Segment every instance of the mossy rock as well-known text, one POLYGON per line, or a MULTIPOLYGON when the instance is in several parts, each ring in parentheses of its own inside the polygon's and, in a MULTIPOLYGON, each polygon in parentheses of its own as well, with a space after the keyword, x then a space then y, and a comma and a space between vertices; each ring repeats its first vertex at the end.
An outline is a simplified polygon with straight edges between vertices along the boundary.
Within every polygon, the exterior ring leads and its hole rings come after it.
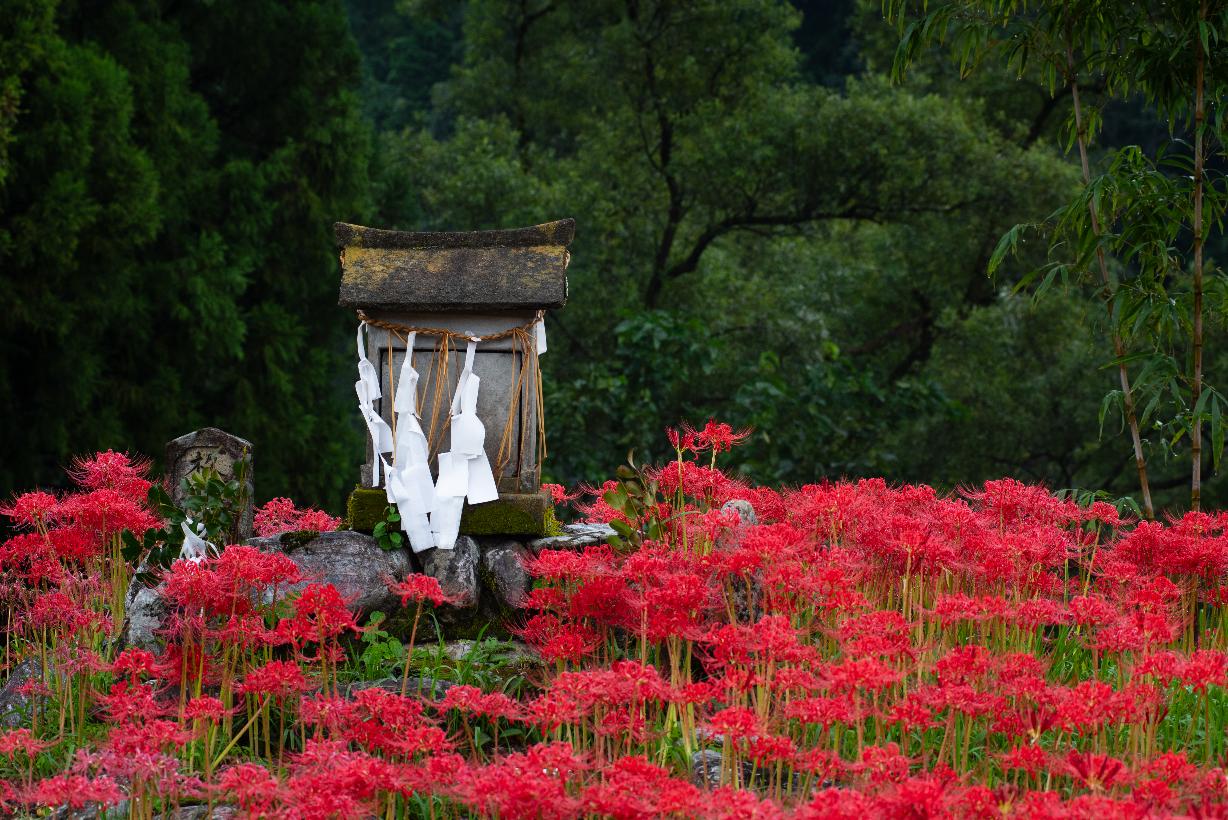
POLYGON ((384 515, 388 505, 386 493, 383 489, 367 488, 358 486, 351 494, 347 502, 345 528, 370 534, 375 525, 384 520, 384 515))
MULTIPOLYGON (((561 534, 561 528, 553 510, 549 495, 543 492, 522 494, 504 493, 497 500, 477 505, 465 504, 460 525, 460 534, 477 536, 496 535, 540 537, 561 534)), ((347 501, 346 528, 370 534, 376 525, 383 520, 388 503, 384 489, 356 487, 347 501)))
POLYGON ((554 517, 549 495, 543 492, 528 494, 502 493, 497 500, 477 505, 465 504, 460 524, 460 534, 474 536, 499 535, 541 536, 547 532, 549 523, 554 517))

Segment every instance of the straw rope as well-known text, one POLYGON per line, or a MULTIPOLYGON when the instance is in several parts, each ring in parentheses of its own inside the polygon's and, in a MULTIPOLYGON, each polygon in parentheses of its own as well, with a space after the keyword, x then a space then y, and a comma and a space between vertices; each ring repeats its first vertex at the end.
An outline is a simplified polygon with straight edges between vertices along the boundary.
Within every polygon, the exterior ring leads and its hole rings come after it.
MULTIPOLYGON (((426 378, 431 384, 431 419, 423 419, 431 460, 437 456, 451 421, 450 412, 441 412, 441 407, 452 405, 448 397, 454 392, 460 373, 454 381, 449 374, 449 353, 463 342, 512 339, 512 384, 508 413, 500 439, 493 471, 497 481, 510 462, 515 448, 516 463, 512 475, 519 481, 525 468, 538 469, 547 455, 544 422, 542 382, 536 347, 535 325, 544 319, 544 311, 538 311, 534 319, 526 324, 488 335, 476 336, 449 329, 407 325, 371 318, 360 310, 356 312, 359 320, 370 327, 386 330, 389 353, 389 396, 395 425, 396 399, 391 350, 393 336, 405 345, 412 362, 413 351, 408 347, 409 334, 437 337, 426 378), (535 398, 538 442, 537 464, 525 465, 522 461, 527 434, 526 404, 535 398), (518 418, 520 422, 518 439, 512 432, 518 418)), ((418 406, 414 412, 421 418, 418 406)))

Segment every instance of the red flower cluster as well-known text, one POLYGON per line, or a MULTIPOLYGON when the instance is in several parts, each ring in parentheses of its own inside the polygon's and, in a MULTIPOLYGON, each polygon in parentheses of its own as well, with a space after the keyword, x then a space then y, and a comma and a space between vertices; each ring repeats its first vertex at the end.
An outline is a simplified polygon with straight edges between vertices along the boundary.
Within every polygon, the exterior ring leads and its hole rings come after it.
POLYGON ((341 519, 333 517, 322 511, 311 508, 304 510, 298 510, 290 498, 278 497, 269 501, 256 511, 253 523, 256 533, 261 536, 269 536, 284 532, 303 531, 325 532, 340 529, 343 524, 341 519))
POLYGON ((405 661, 400 685, 352 683, 365 646, 384 632, 361 630, 341 593, 329 585, 304 584, 287 558, 236 545, 198 564, 178 562, 159 581, 171 612, 163 652, 131 647, 117 653, 110 638, 116 587, 135 572, 114 549, 115 519, 138 525, 150 517, 138 496, 148 488, 141 463, 108 453, 73 468, 82 489, 67 496, 27 493, 4 508, 21 530, 0 547, 7 616, 4 664, 28 670, 29 723, 0 735, 0 809, 14 813, 127 801, 137 816, 192 802, 232 805, 247 817, 492 816, 503 818, 648 818, 1085 817, 1228 816, 1228 732, 1228 515, 1192 514, 1166 524, 1134 523, 1103 503, 1087 507, 1008 479, 955 495, 875 480, 817 484, 786 491, 749 487, 716 469, 714 457, 746 437, 726 424, 671 434, 678 461, 593 491, 588 515, 625 524, 619 545, 540 551, 526 566, 537 577, 526 609, 510 627, 538 656, 513 672, 478 670, 462 684, 408 687, 410 672, 432 673, 412 644, 425 608, 450 604, 437 579, 415 573, 389 586, 412 614, 409 647, 373 644, 405 661))

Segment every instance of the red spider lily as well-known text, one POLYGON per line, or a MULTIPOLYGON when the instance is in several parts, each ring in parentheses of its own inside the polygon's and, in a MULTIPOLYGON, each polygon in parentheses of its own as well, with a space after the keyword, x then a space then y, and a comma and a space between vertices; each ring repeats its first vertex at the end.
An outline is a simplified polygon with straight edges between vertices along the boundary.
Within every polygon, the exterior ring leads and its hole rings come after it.
POLYGON ((184 708, 184 718, 189 721, 202 720, 216 722, 220 721, 234 710, 225 707, 222 701, 214 697, 203 695, 194 698, 188 701, 184 708))
POLYGON ((407 606, 411 601, 419 603, 426 601, 437 607, 452 602, 452 598, 445 594, 437 579, 431 576, 416 573, 407 575, 404 579, 389 586, 392 592, 400 597, 402 606, 407 606))
POLYGON ((545 661, 577 661, 593 652, 599 644, 599 637, 592 629, 582 624, 566 623, 553 613, 541 613, 530 618, 523 626, 517 627, 513 631, 534 649, 545 661))
POLYGON ((1105 755, 1072 751, 1065 757, 1065 764, 1070 775, 1082 783, 1089 789, 1097 792, 1109 789, 1118 784, 1126 782, 1129 778, 1129 771, 1121 760, 1105 755))
POLYGON ((144 501, 152 483, 148 479, 151 463, 148 459, 134 457, 128 454, 106 450, 86 459, 75 459, 68 474, 77 485, 88 490, 112 489, 136 501, 144 501))
POLYGON ((20 798, 24 803, 54 807, 66 805, 71 809, 82 809, 88 804, 95 803, 104 806, 114 806, 125 798, 124 792, 114 780, 107 776, 91 777, 80 774, 65 773, 41 780, 20 798))
POLYGON ((101 487, 88 492, 69 495, 60 500, 57 510, 57 520, 68 522, 104 537, 116 535, 124 530, 139 533, 160 527, 163 522, 145 507, 142 499, 133 498, 120 490, 107 487, 101 487))
POLYGON ((752 431, 748 428, 735 432, 729 424, 709 419, 703 429, 699 431, 695 441, 703 449, 710 449, 714 452, 729 451, 732 447, 747 439, 752 431))
POLYGON ((41 491, 32 491, 17 496, 8 504, 0 507, 0 514, 12 519, 17 526, 32 528, 44 528, 57 519, 59 501, 56 496, 50 493, 41 491))
POLYGON ((582 496, 582 491, 578 490, 572 493, 568 493, 563 485, 543 482, 541 486, 543 490, 550 492, 552 503, 556 505, 560 505, 569 503, 582 496))
POLYGON ((535 746, 524 753, 510 754, 487 766, 465 772, 455 791, 460 799, 481 816, 496 816, 510 820, 560 820, 576 816, 580 807, 580 801, 571 795, 569 787, 573 780, 585 767, 568 744, 555 743, 535 746))
POLYGON ((691 813, 700 807, 701 792, 693 784, 673 778, 669 770, 651 763, 641 757, 624 757, 616 760, 603 774, 603 781, 586 788, 581 799, 585 811, 622 820, 637 818, 653 818, 676 813, 691 813))
POLYGON ((1029 743, 1021 745, 1002 755, 1003 766, 1007 769, 1019 769, 1033 776, 1048 768, 1050 760, 1048 753, 1041 746, 1029 743))
POLYGON ((308 584, 293 602, 294 616, 279 621, 277 634, 296 646, 308 643, 323 643, 348 631, 356 633, 360 631, 346 603, 334 586, 330 584, 308 584))
POLYGON ((239 694, 263 695, 282 699, 293 697, 312 688, 312 684, 298 664, 292 661, 273 660, 248 672, 241 683, 235 688, 239 694))
POLYGON ((33 736, 31 730, 27 728, 20 728, 0 734, 0 755, 11 760, 18 751, 24 754, 28 759, 32 759, 52 744, 33 736))
POLYGON ((441 711, 453 709, 475 715, 492 718, 514 718, 520 713, 519 705, 513 700, 502 693, 496 692, 488 694, 474 686, 463 685, 450 687, 436 707, 441 711))
POLYGON ((129 647, 119 654, 111 664, 112 673, 120 677, 126 677, 130 686, 137 686, 139 678, 152 676, 156 673, 158 666, 158 660, 152 652, 136 647, 129 647))
POLYGON ((253 521, 253 528, 259 536, 269 536, 284 532, 295 531, 315 531, 320 532, 336 530, 342 526, 342 520, 315 509, 298 510, 290 498, 279 497, 272 499, 256 511, 253 521))
POLYGON ((222 794, 233 797, 239 808, 252 817, 269 816, 274 808, 286 798, 286 793, 282 785, 275 776, 262 766, 254 763, 241 763, 227 768, 219 774, 216 790, 222 794))

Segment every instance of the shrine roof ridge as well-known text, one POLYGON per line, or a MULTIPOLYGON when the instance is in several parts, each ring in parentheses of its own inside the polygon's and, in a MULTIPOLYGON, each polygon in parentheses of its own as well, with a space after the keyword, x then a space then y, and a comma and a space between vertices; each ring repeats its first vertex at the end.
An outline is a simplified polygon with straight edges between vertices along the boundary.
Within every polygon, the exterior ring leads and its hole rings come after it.
POLYGON ((371 313, 426 312, 520 311, 561 308, 567 299, 567 268, 570 258, 567 247, 574 237, 575 223, 571 218, 518 229, 463 232, 409 232, 379 229, 336 222, 335 231, 342 271, 338 305, 371 313))
POLYGON ((381 229, 341 222, 334 223, 334 231, 338 248, 353 247, 379 248, 481 248, 551 246, 567 247, 574 237, 575 219, 567 218, 522 228, 470 231, 417 232, 381 229))

